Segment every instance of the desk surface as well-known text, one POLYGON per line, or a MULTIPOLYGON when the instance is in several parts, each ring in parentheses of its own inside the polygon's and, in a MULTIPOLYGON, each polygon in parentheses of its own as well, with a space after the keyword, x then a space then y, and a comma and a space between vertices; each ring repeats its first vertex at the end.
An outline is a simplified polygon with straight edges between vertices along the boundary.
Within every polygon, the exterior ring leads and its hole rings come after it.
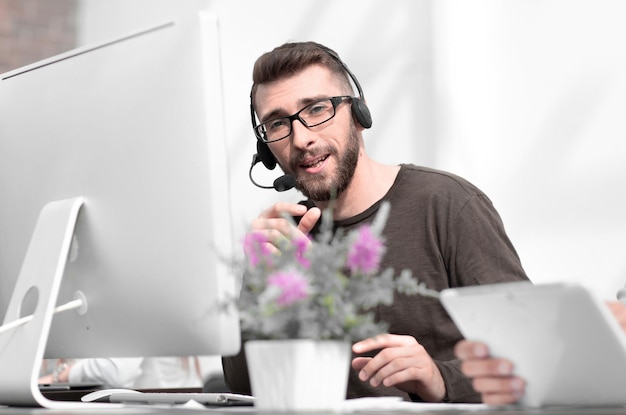
MULTIPOLYGON (((590 407, 566 406, 539 408, 509 407, 489 407, 485 405, 471 404, 439 404, 381 400, 377 398, 363 398, 346 401, 348 410, 344 411, 301 412, 296 415, 323 415, 358 414, 371 415, 411 414, 411 413, 442 415, 567 415, 626 415, 626 406, 618 407, 590 407)), ((174 414, 181 415, 198 415, 204 412, 219 415, 276 415, 269 412, 256 410, 253 406, 243 406, 221 407, 217 406, 205 407, 195 402, 174 406, 139 404, 129 405, 101 403, 97 404, 85 404, 84 409, 75 405, 84 405, 80 402, 80 397, 86 393, 83 389, 73 392, 64 391, 58 392, 45 392, 46 397, 52 401, 75 406, 71 408, 56 408, 52 409, 38 408, 11 407, 0 405, 0 415, 154 415, 174 414)), ((198 389, 159 389, 157 390, 141 390, 145 392, 159 391, 178 392, 202 392, 198 389)), ((280 415, 292 415, 285 412, 280 415)))
MULTIPOLYGON (((323 415, 354 414, 378 415, 407 414, 413 413, 439 415, 532 415, 626 415, 626 407, 563 407, 541 408, 520 408, 514 407, 502 408, 472 409, 460 404, 456 409, 453 405, 444 405, 439 409, 435 409, 431 406, 423 406, 416 403, 413 407, 400 410, 368 410, 353 412, 312 412, 300 413, 296 415, 323 415)), ((32 408, 0 407, 0 415, 128 415, 161 415, 168 414, 191 415, 198 415, 202 413, 203 409, 179 407, 163 407, 150 405, 114 407, 108 404, 102 404, 102 408, 78 409, 54 409, 32 408)), ((256 411, 253 407, 228 407, 226 408, 207 408, 206 412, 211 414, 228 415, 246 414, 253 415, 269 415, 269 412, 256 411)), ((290 415, 288 412, 282 415, 290 415)))

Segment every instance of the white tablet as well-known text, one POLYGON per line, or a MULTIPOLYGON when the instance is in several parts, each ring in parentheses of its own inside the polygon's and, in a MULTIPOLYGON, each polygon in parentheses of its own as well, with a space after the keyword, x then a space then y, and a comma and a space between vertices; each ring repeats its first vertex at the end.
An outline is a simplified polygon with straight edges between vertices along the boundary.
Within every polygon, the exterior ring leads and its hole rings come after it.
POLYGON ((515 373, 527 380, 526 392, 521 404, 528 406, 565 405, 626 405, 626 336, 605 303, 583 286, 567 283, 535 285, 525 282, 515 282, 443 290, 441 298, 442 303, 466 339, 483 341, 489 345, 492 355, 506 358, 515 364, 515 373))

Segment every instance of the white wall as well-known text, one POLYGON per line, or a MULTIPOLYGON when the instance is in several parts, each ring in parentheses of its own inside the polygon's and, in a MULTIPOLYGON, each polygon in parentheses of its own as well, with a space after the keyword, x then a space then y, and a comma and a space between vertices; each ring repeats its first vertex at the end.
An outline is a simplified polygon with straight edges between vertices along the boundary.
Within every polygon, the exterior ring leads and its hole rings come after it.
POLYGON ((615 298, 615 293, 626 281, 626 219, 626 116, 626 28, 621 20, 626 12, 626 3, 619 1, 560 0, 556 1, 468 1, 445 0, 436 2, 434 26, 435 76, 435 112, 437 116, 437 166, 457 172, 471 179, 489 194, 498 208, 528 272, 535 281, 574 280, 590 285, 606 298, 615 298))
MULTIPOLYGON (((279 196, 276 192, 257 189, 248 182, 247 172, 255 144, 249 125, 248 100, 253 62, 260 54, 288 40, 317 40, 336 49, 362 82, 374 119, 374 127, 364 134, 370 154, 388 163, 411 162, 448 170, 466 177, 487 192, 497 207, 531 277, 537 282, 560 280, 584 281, 608 299, 626 282, 626 262, 621 254, 626 236, 624 181, 626 177, 626 122, 624 117, 626 91, 626 27, 619 21, 626 11, 626 3, 619 0, 385 0, 264 0, 83 0, 82 41, 87 44, 138 28, 186 10, 201 7, 216 11, 221 21, 225 78, 227 132, 231 155, 234 215, 239 233, 259 211, 279 196)), ((298 199, 293 192, 280 198, 298 199)), ((265 180, 272 183, 275 173, 265 180)), ((262 166, 257 167, 261 181, 262 166)))

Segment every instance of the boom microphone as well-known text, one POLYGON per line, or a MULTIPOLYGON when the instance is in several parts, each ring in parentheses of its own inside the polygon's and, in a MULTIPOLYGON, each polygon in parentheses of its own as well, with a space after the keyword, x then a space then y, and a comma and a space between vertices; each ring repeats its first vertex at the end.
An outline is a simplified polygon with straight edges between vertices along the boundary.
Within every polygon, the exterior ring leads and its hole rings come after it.
POLYGON ((249 171, 249 177, 251 182, 256 186, 263 189, 273 189, 279 192, 286 191, 296 186, 296 178, 292 175, 286 174, 275 179, 272 186, 266 186, 258 184, 252 177, 252 171, 254 166, 262 160, 254 153, 252 162, 249 171))
POLYGON ((290 189, 296 186, 296 178, 292 175, 286 174, 279 177, 273 182, 273 188, 279 192, 282 192, 290 189))

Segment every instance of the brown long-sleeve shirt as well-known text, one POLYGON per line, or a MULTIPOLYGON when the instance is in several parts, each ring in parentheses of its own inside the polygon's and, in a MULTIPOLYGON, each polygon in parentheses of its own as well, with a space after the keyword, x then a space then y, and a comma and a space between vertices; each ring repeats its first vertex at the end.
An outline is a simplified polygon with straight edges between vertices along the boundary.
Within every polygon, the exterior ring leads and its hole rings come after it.
MULTIPOLYGON (((382 268, 392 267, 398 272, 407 268, 412 270, 413 276, 430 288, 440 290, 447 288, 527 279, 515 249, 506 234, 501 219, 487 196, 468 181, 449 173, 412 165, 402 165, 394 184, 383 199, 362 213, 352 218, 336 222, 336 226, 349 229, 373 220, 383 200, 390 201, 391 212, 383 233, 386 240, 387 251, 381 264, 382 268)), ((377 317, 389 324, 389 333, 411 335, 424 346, 439 368, 445 381, 447 392, 446 400, 450 402, 479 402, 481 397, 472 389, 470 380, 463 376, 453 353, 454 346, 462 336, 438 300, 419 296, 395 295, 392 306, 378 306, 377 317)), ((244 356, 242 352, 239 356, 222 358, 226 382, 234 392, 251 393, 244 356)), ((395 388, 375 388, 359 380, 357 371, 350 370, 347 398, 393 395, 401 396, 406 399, 419 400, 417 396, 407 394, 395 388)))

